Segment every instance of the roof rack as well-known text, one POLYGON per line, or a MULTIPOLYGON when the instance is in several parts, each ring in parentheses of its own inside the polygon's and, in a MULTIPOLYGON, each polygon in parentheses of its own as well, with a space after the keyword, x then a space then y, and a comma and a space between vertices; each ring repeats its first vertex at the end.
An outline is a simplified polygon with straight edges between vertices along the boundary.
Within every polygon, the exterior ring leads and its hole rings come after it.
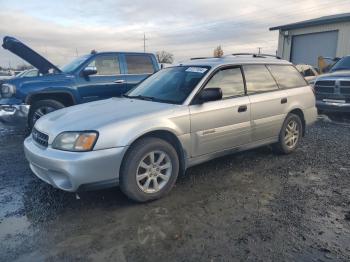
POLYGON ((234 55, 232 56, 246 55, 250 55, 255 58, 260 58, 273 57, 277 59, 282 59, 281 57, 274 55, 268 54, 264 54, 248 53, 235 53, 231 55, 234 55))
POLYGON ((195 58, 190 58, 190 60, 194 60, 207 59, 216 58, 214 57, 193 57, 195 58))

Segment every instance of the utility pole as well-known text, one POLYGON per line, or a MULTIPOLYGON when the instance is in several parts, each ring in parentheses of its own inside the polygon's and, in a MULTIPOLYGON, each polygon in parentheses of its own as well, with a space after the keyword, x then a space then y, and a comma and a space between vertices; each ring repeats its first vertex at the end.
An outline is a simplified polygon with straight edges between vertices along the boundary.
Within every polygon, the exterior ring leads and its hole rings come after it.
POLYGON ((258 47, 258 54, 261 54, 262 47, 258 47))
POLYGON ((76 48, 75 52, 76 50, 76 57, 78 57, 78 48, 76 48))
POLYGON ((146 36, 144 32, 143 42, 144 52, 146 52, 146 42, 148 39, 147 40, 146 36))

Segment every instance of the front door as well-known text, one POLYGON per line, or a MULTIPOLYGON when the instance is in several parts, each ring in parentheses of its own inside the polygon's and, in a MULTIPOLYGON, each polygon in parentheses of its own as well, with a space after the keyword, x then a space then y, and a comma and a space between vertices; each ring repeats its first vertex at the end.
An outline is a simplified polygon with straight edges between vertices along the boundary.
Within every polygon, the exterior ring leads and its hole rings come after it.
POLYGON ((251 139, 250 106, 249 98, 245 95, 245 89, 241 69, 240 67, 232 67, 222 69, 216 72, 208 82, 204 88, 220 87, 223 93, 222 100, 203 103, 203 104, 190 105, 191 131, 192 157, 218 152, 250 143, 251 139))
POLYGON ((112 97, 119 96, 126 92, 126 82, 125 75, 121 74, 119 59, 118 54, 105 54, 96 56, 89 64, 88 67, 96 69, 97 73, 93 75, 88 76, 80 75, 78 82, 78 90, 83 102, 87 102, 97 100, 104 99, 112 97))

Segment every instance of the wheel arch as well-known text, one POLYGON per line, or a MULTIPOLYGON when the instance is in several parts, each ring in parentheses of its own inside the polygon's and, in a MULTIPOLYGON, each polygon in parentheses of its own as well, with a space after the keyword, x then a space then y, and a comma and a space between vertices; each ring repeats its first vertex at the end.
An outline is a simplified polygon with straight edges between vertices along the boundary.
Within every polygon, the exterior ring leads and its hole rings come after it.
POLYGON ((180 168, 179 169, 180 174, 184 174, 186 169, 187 164, 186 161, 186 155, 187 155, 182 145, 182 144, 176 135, 172 132, 168 130, 162 129, 160 130, 156 130, 150 131, 141 135, 136 138, 131 142, 129 147, 125 153, 122 162, 119 172, 122 168, 122 166, 125 161, 124 160, 127 156, 131 149, 134 144, 141 139, 148 137, 153 137, 161 139, 171 144, 175 149, 178 155, 179 159, 180 168))
POLYGON ((50 99, 51 100, 55 100, 61 103, 66 106, 71 106, 76 104, 76 101, 74 97, 70 92, 64 91, 51 91, 49 92, 45 92, 33 93, 29 95, 26 99, 26 104, 32 105, 34 103, 41 100, 46 100, 50 99))
POLYGON ((299 108, 295 108, 293 109, 288 113, 290 114, 294 114, 298 116, 299 116, 299 119, 300 117, 302 123, 303 133, 302 135, 305 136, 306 130, 306 126, 305 117, 303 111, 299 108))

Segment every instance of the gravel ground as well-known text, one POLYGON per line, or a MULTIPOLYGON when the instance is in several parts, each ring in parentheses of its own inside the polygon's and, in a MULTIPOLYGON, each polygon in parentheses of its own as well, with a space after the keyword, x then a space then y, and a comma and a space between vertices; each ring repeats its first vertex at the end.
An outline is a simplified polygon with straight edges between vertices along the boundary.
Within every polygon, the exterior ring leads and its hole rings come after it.
POLYGON ((166 198, 147 204, 136 204, 126 199, 118 189, 113 189, 81 193, 78 199, 76 195, 56 190, 35 178, 29 169, 24 157, 22 148, 23 134, 16 130, 0 129, 0 261, 71 261, 75 260, 90 261, 350 261, 350 118, 332 116, 332 118, 322 118, 310 129, 301 146, 294 154, 286 156, 275 155, 266 147, 221 158, 190 169, 166 198))

